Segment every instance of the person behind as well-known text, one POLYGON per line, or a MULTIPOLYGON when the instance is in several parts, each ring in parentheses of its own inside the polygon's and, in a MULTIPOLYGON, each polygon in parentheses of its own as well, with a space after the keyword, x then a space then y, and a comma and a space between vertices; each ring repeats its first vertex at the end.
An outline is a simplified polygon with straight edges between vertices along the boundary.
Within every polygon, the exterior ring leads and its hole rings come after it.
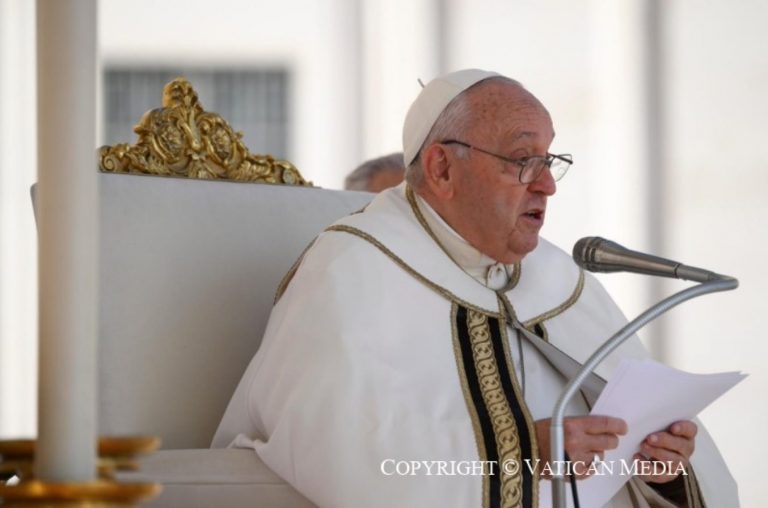
POLYGON ((372 159, 363 163, 350 173, 345 179, 344 190, 364 191, 376 193, 391 187, 395 187, 403 181, 405 172, 405 168, 403 162, 403 155, 400 151, 387 155, 372 159))
MULTIPOLYGON (((539 236, 551 197, 574 159, 569 155, 549 152, 555 133, 549 111, 518 82, 491 72, 469 69, 434 79, 422 89, 405 118, 403 136, 406 183, 378 194, 366 209, 330 225, 315 241, 283 282, 262 343, 233 396, 212 445, 251 447, 267 465, 319 507, 536 507, 549 491, 549 418, 567 377, 556 368, 564 362, 581 362, 627 321, 594 276, 580 270, 568 255, 539 236)), ((691 421, 679 421, 648 436, 637 449, 637 460, 666 462, 670 467, 653 476, 632 476, 605 506, 738 506, 736 486, 705 429, 691 421)), ((589 464, 617 445, 627 430, 627 421, 588 413, 595 394, 571 401, 565 425, 565 450, 573 464, 589 464)), ((644 358, 648 354, 636 337, 625 343, 597 369, 607 379, 622 358, 644 358)), ((581 471, 575 470, 580 485, 588 484, 581 471)))

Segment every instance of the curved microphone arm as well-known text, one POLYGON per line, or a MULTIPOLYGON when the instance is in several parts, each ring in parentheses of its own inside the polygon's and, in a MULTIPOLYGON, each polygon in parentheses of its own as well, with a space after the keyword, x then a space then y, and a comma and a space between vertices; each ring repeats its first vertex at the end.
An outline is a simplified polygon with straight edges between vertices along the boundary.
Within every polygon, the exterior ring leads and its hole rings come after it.
POLYGON ((552 478, 553 508, 566 508, 565 488, 563 468, 557 466, 564 464, 564 432, 563 423, 565 407, 584 381, 599 363, 624 342, 628 338, 641 328, 653 320, 674 307, 690 299, 710 293, 732 290, 738 288, 738 279, 726 276, 719 276, 719 279, 706 282, 685 289, 669 297, 654 305, 626 325, 595 351, 583 365, 574 377, 568 382, 556 404, 552 415, 550 433, 551 457, 553 474, 552 478))

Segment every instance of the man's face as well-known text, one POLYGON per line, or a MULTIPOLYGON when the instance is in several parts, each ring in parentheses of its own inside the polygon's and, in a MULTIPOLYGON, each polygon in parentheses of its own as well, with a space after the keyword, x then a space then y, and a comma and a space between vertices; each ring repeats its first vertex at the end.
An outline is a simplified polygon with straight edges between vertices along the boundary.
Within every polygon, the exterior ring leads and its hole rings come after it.
MULTIPOLYGON (((520 167, 476 150, 470 150, 466 159, 452 158, 456 166, 454 199, 452 205, 454 227, 473 246, 490 257, 505 263, 517 262, 537 247, 539 232, 544 222, 547 198, 555 193, 556 186, 549 170, 545 169, 536 180, 528 184, 521 184, 518 178, 520 167)), ((467 93, 473 113, 471 125, 463 140, 469 144, 512 159, 546 155, 554 136, 551 119, 548 113, 534 97, 513 85, 502 82, 484 83, 467 93)))

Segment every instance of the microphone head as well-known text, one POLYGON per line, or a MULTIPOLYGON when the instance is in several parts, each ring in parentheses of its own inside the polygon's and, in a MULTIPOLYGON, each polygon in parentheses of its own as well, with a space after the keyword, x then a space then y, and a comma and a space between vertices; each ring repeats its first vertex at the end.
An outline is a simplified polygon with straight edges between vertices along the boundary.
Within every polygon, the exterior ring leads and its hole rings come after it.
POLYGON ((600 237, 584 237, 576 242, 573 248, 572 256, 577 265, 589 271, 593 271, 596 267, 594 266, 597 261, 596 254, 599 247, 608 241, 600 237))
POLYGON ((573 247, 572 256, 577 265, 586 270, 593 272, 628 272, 702 282, 727 279, 729 278, 704 269, 684 265, 679 262, 644 253, 630 250, 614 242, 598 237, 586 237, 577 241, 573 247))

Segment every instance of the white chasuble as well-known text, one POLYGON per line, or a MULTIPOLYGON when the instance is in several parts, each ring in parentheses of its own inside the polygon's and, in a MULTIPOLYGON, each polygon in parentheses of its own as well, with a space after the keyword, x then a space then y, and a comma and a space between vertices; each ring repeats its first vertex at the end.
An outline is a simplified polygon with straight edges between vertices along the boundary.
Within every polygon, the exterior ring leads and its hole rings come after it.
MULTIPOLYGON (((260 350, 254 357, 231 400, 212 446, 251 447, 272 470, 320 507, 538 507, 540 488, 549 486, 533 465, 539 457, 533 421, 549 417, 565 380, 541 355, 507 325, 508 311, 499 299, 507 298, 516 320, 580 363, 626 322, 623 315, 593 276, 582 273, 565 253, 542 239, 536 250, 525 257, 505 291, 498 293, 482 285, 453 262, 428 230, 404 184, 379 194, 365 211, 340 220, 319 236, 281 286, 260 350)), ((723 462, 701 426, 692 462, 698 481, 687 482, 691 506, 701 506, 700 495, 708 506, 737 506, 736 488, 723 462)), ((657 506, 671 506, 635 480, 607 506, 649 506, 643 495, 657 506)), ((648 355, 635 337, 612 354, 597 371, 606 378, 622 358, 648 355)), ((583 399, 569 406, 570 415, 589 412, 583 399)))

